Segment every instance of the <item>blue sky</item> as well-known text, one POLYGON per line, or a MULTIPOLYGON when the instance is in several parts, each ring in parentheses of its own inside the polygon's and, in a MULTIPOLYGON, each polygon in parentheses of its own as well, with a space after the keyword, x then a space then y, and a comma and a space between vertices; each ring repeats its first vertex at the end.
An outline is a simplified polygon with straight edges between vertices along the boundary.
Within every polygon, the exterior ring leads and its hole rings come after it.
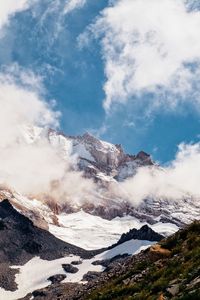
MULTIPOLYGON (((143 7, 134 0, 136 7, 128 0, 115 1, 97 0, 80 1, 81 4, 69 12, 63 13, 63 10, 70 1, 58 0, 53 1, 45 0, 39 1, 23 10, 12 15, 4 27, 4 33, 0 40, 0 68, 16 64, 25 69, 31 70, 37 75, 42 77, 48 101, 55 99, 57 104, 56 108, 62 112, 61 121, 61 130, 70 135, 77 135, 88 131, 101 138, 114 143, 121 143, 127 152, 134 153, 143 150, 152 154, 155 159, 165 163, 173 159, 180 143, 195 143, 199 141, 199 106, 198 81, 191 76, 193 72, 196 78, 200 78, 198 65, 200 60, 195 51, 191 51, 192 47, 199 49, 198 39, 200 27, 193 25, 192 18, 200 22, 197 6, 195 4, 194 17, 188 10, 183 11, 183 1, 177 1, 177 7, 171 7, 172 0, 166 0, 165 14, 166 22, 172 22, 178 34, 179 26, 183 23, 187 25, 188 35, 182 37, 180 41, 180 49, 176 44, 176 35, 170 32, 171 28, 166 28, 164 23, 159 36, 167 36, 165 52, 162 56, 163 62, 155 52, 153 46, 157 47, 156 31, 150 29, 157 24, 143 23, 139 18, 133 25, 131 9, 145 10, 147 4, 146 0, 142 0, 143 7), (141 42, 138 36, 143 34, 144 27, 149 25, 150 33, 155 33, 155 37, 150 36, 151 45, 145 41, 141 42), (134 37, 134 44, 124 39, 131 36, 137 28, 138 35, 134 37), (124 19, 122 10, 125 6, 131 13, 124 19), (114 78, 117 73, 123 74, 120 78, 114 78), (188 50, 182 51, 186 43, 188 50), (174 54, 180 51, 180 57, 174 54), (133 56, 139 48, 137 56, 133 56), (116 8, 121 2, 121 8, 116 8), (140 74, 143 70, 142 81, 140 74), (189 81, 190 86, 185 90, 189 81), (191 39, 193 44, 188 45, 191 39), (112 71, 109 69, 112 62, 112 71), (166 6, 169 11, 167 16, 166 6), (170 34, 174 37, 170 40, 170 34), (177 65, 177 71, 173 68, 177 65), (134 47, 138 43, 139 47, 134 47), (165 57, 169 59, 164 61, 165 57), (140 62, 144 60, 145 64, 140 62)), ((158 8, 157 15, 162 17, 163 12, 161 4, 158 8)), ((152 11, 157 1, 152 0, 152 11)), ((141 14, 141 19, 146 17, 141 14)))

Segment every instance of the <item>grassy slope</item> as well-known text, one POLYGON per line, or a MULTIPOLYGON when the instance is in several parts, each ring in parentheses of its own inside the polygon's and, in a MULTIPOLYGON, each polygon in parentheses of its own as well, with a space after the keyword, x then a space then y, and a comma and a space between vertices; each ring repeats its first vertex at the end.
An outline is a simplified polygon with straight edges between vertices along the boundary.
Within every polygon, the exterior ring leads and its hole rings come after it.
POLYGON ((133 299, 138 300, 162 300, 167 299, 196 300, 200 299, 200 222, 196 221, 185 229, 178 232, 171 237, 161 242, 156 246, 147 251, 143 257, 143 259, 130 265, 118 278, 113 277, 106 283, 105 283, 95 290, 89 295, 87 295, 85 299, 90 300, 129 300, 133 299))

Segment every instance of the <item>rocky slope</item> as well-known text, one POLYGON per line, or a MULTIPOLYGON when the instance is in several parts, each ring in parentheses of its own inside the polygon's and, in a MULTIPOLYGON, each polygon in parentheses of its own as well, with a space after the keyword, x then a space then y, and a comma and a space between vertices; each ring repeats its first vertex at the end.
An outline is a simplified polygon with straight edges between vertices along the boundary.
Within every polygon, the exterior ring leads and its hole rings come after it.
POLYGON ((31 259, 37 256, 47 260, 51 260, 63 257, 69 255, 77 255, 83 258, 92 258, 98 251, 86 251, 80 248, 64 242, 58 239, 48 232, 35 226, 28 218, 22 215, 15 210, 8 200, 3 200, 0 204, 0 275, 0 287, 10 290, 16 290, 15 275, 19 271, 9 268, 13 265, 23 265, 31 259))

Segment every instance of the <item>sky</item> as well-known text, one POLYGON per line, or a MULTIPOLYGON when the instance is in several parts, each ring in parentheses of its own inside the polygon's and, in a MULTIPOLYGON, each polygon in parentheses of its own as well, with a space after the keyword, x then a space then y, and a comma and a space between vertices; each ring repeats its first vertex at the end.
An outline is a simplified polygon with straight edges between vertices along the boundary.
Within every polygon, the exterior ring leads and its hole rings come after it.
POLYGON ((0 72, 5 76, 13 76, 19 85, 33 87, 41 92, 47 102, 54 106, 55 110, 60 112, 60 130, 69 135, 79 135, 87 131, 102 139, 114 143, 121 144, 127 153, 136 153, 142 149, 151 154, 154 159, 162 163, 167 163, 174 158, 180 144, 199 144, 200 134, 199 125, 200 117, 200 9, 199 1, 191 0, 51 0, 3 0, 0 4, 0 72))

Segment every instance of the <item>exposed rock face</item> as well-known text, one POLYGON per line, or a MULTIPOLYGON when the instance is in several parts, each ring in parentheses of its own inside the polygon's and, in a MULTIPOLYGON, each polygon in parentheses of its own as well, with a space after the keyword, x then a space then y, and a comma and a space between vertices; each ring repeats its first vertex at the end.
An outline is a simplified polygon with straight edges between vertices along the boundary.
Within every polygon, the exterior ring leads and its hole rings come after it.
POLYGON ((37 255, 44 259, 50 260, 62 257, 69 254, 72 254, 87 258, 92 257, 93 253, 72 245, 64 242, 58 239, 48 232, 42 229, 35 227, 32 222, 26 217, 22 215, 14 209, 8 200, 3 200, 5 201, 0 202, 0 217, 1 221, 0 240, 0 264, 4 263, 20 265, 25 263, 33 257, 37 255))
MULTIPOLYGON (((15 282, 15 274, 18 273, 18 269, 13 269, 9 267, 12 265, 23 265, 35 256, 38 256, 42 259, 47 260, 52 260, 71 255, 79 256, 85 259, 89 259, 102 250, 96 251, 87 251, 60 240, 47 231, 34 226, 33 222, 15 210, 8 200, 3 200, 0 204, 0 288, 12 291, 16 290, 17 286, 15 282)), ((48 279, 53 283, 57 283, 67 277, 59 274, 48 279)), ((63 265, 63 267, 67 272, 76 273, 79 269, 71 265, 63 265)))
POLYGON ((117 243, 117 245, 125 242, 132 239, 143 240, 155 241, 159 241, 163 239, 165 237, 161 235, 152 230, 148 225, 143 225, 139 230, 135 229, 132 229, 127 233, 122 234, 121 238, 120 239, 117 243))
MULTIPOLYGON (((153 165, 150 155, 149 155, 142 151, 135 155, 130 155, 125 153, 121 145, 115 145, 98 139, 88 133, 87 133, 82 136, 67 136, 61 135, 62 139, 66 139, 71 141, 74 154, 78 155, 79 159, 78 165, 80 170, 84 171, 86 176, 94 178, 98 181, 109 181, 117 179, 123 180, 128 177, 133 175, 138 167, 146 165, 153 165)), ((50 143, 58 143, 60 139, 60 135, 54 131, 50 131, 49 136, 50 143)))
POLYGON ((121 254, 123 255, 118 255, 110 259, 100 260, 95 261, 91 264, 96 265, 100 265, 106 268, 112 263, 115 262, 115 263, 117 262, 118 263, 124 261, 122 260, 130 255, 127 254, 121 254))
POLYGON ((100 274, 100 272, 93 272, 89 271, 88 273, 84 274, 83 279, 83 281, 89 281, 94 280, 98 278, 100 274))
POLYGON ((78 272, 78 268, 73 266, 74 265, 68 264, 62 264, 63 269, 68 273, 73 273, 73 274, 78 272))
POLYGON ((177 295, 179 293, 180 285, 179 284, 175 284, 171 286, 166 290, 173 296, 177 295))
POLYGON ((50 280, 52 284, 60 283, 62 281, 66 278, 66 275, 62 274, 58 274, 53 276, 52 276, 48 278, 49 282, 50 280))
POLYGON ((80 154, 80 158, 82 159, 86 159, 90 160, 99 164, 99 167, 109 170, 110 167, 111 171, 114 168, 118 167, 119 163, 124 159, 125 155, 121 146, 117 145, 113 145, 109 143, 102 141, 87 133, 82 136, 76 138, 76 137, 72 138, 73 146, 75 154, 77 152, 81 153, 80 154), (90 157, 86 155, 85 156, 87 150, 89 154, 90 152, 90 157), (85 147, 85 153, 80 151, 84 149, 85 147))
POLYGON ((80 260, 76 261, 72 261, 71 264, 74 265, 78 265, 82 264, 82 261, 80 260))

